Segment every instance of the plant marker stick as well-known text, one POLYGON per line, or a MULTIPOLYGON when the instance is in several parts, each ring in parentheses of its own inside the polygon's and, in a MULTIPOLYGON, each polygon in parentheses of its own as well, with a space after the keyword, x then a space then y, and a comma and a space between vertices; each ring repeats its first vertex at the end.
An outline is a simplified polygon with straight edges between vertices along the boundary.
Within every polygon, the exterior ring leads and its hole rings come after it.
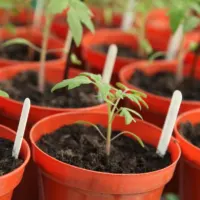
POLYGON ((13 148, 12 155, 15 159, 18 159, 19 154, 21 147, 22 142, 24 135, 27 122, 29 114, 30 108, 30 99, 28 98, 26 98, 23 105, 22 112, 21 114, 19 123, 16 136, 13 148))
POLYGON ((181 44, 183 41, 184 34, 183 29, 183 24, 180 24, 177 30, 171 38, 169 42, 166 58, 166 60, 171 60, 175 59, 176 56, 180 48, 181 44))
POLYGON ((125 31, 129 30, 132 26, 135 19, 135 13, 133 11, 135 4, 135 0, 129 0, 128 3, 126 11, 124 12, 122 21, 121 28, 124 32, 125 31))
POLYGON ((168 148, 169 143, 173 132, 173 130, 176 120, 179 110, 182 100, 182 94, 180 91, 176 90, 173 94, 172 98, 167 115, 162 132, 157 149, 157 155, 158 153, 161 157, 165 157, 164 156, 168 148))
POLYGON ((36 9, 35 10, 33 22, 33 27, 39 27, 41 22, 42 13, 43 13, 44 4, 44 0, 37 0, 36 9))
POLYGON ((115 44, 111 44, 113 45, 110 45, 107 56, 106 61, 104 67, 102 78, 102 81, 105 83, 109 84, 111 79, 114 67, 116 60, 118 49, 116 45, 115 44))

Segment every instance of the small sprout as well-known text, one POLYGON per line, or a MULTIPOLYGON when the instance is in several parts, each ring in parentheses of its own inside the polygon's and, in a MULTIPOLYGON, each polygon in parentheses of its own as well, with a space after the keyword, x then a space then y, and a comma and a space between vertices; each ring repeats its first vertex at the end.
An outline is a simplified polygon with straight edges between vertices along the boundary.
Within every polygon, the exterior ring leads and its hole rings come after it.
POLYGON ((108 157, 110 154, 111 142, 115 139, 121 135, 126 134, 128 134, 136 138, 143 148, 145 146, 144 145, 141 139, 133 133, 126 131, 124 131, 120 133, 116 136, 112 138, 112 125, 114 120, 117 115, 124 117, 125 123, 127 125, 131 123, 136 121, 132 114, 142 119, 142 116, 137 112, 136 111, 126 107, 120 107, 119 102, 120 104, 120 100, 127 98, 132 101, 136 103, 140 108, 141 110, 141 104, 142 104, 147 107, 148 107, 147 103, 142 99, 146 97, 146 95, 142 93, 135 90, 132 90, 120 83, 117 83, 116 88, 112 86, 109 84, 103 82, 102 79, 101 75, 97 75, 90 73, 81 73, 80 75, 70 79, 64 80, 61 82, 55 85, 52 89, 52 91, 63 88, 67 87, 70 90, 78 87, 85 84, 92 84, 98 88, 101 97, 107 105, 108 109, 108 124, 107 133, 105 137, 102 132, 99 130, 97 126, 89 122, 81 121, 76 122, 82 124, 82 123, 91 125, 96 128, 102 137, 106 139, 106 153, 108 157))

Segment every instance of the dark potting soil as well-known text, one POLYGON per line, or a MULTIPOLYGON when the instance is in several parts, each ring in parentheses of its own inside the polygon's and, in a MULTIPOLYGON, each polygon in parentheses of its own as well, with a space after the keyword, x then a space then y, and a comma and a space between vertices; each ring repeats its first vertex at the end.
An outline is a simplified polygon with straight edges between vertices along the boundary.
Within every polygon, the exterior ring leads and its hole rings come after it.
POLYGON ((200 148, 200 123, 193 125, 192 126, 191 122, 187 121, 187 122, 180 124, 179 131, 186 139, 194 145, 200 148))
POLYGON ((13 157, 12 156, 13 142, 3 138, 0 138, 0 176, 1 176, 13 171, 13 170, 17 168, 21 165, 22 165, 23 161, 22 159, 16 159, 13 157))
MULTIPOLYGON (((121 44, 117 44, 118 50, 118 54, 116 54, 120 57, 132 58, 139 59, 146 59, 152 56, 155 52, 154 52, 146 57, 143 57, 139 56, 137 52, 132 48, 128 46, 121 44)), ((107 54, 108 50, 110 45, 106 44, 101 44, 103 45, 94 45, 92 48, 97 51, 107 54)), ((164 59, 164 56, 159 56, 154 60, 160 60, 164 59)))
MULTIPOLYGON (((121 136, 112 142, 111 147, 111 154, 108 159, 105 153, 105 141, 94 127, 90 126, 86 126, 77 124, 72 125, 64 126, 49 134, 44 135, 37 143, 38 147, 51 156, 61 161, 72 165, 91 170, 103 172, 118 173, 142 173, 154 171, 164 168, 171 164, 171 158, 168 152, 164 158, 160 158, 156 153, 156 149, 151 146, 146 144, 144 149, 137 141, 125 136, 121 136)), ((105 136, 106 129, 101 126, 98 126, 105 136)), ((113 132, 113 136, 120 132, 117 131, 113 132)))
POLYGON ((95 90, 93 86, 89 85, 84 85, 78 88, 71 90, 64 89, 56 90, 55 92, 51 92, 52 87, 56 84, 46 83, 45 93, 41 93, 38 89, 37 84, 37 78, 38 74, 34 71, 27 71, 19 73, 14 77, 12 79, 0 82, 0 89, 4 90, 9 94, 10 98, 14 99, 18 101, 24 101, 24 99, 28 97, 31 99, 31 103, 35 105, 45 106, 49 107, 66 108, 79 108, 92 106, 100 104, 96 97, 97 95, 95 90))
MULTIPOLYGON (((36 51, 33 50, 33 55, 30 60, 29 55, 29 47, 27 45, 19 44, 14 44, 2 48, 1 46, 0 51, 0 58, 8 59, 11 60, 28 61, 39 61, 40 59, 40 53, 36 51)), ((51 53, 48 53, 47 56, 46 60, 54 60, 59 58, 55 55, 51 53)))
POLYGON ((182 92, 184 100, 200 100, 200 80, 195 79, 191 79, 187 77, 185 77, 181 83, 177 85, 176 82, 175 78, 175 74, 168 72, 165 71, 156 73, 150 76, 146 74, 141 70, 136 70, 132 76, 129 81, 129 83, 138 87, 148 92, 161 96, 167 97, 171 97, 173 93, 175 90, 179 90, 182 92))

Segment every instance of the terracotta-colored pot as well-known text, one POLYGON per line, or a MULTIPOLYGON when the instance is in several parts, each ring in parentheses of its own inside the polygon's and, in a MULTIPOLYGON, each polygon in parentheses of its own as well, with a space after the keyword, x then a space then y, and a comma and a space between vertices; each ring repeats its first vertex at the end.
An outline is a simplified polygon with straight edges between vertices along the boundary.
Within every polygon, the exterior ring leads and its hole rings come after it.
POLYGON ((169 18, 167 14, 167 9, 155 9, 149 13, 146 24, 146 34, 147 38, 150 42, 152 44, 159 50, 167 48, 169 40, 172 34, 169 21, 169 18))
POLYGON ((180 124, 189 121, 194 125, 195 124, 200 123, 200 109, 195 109, 197 110, 192 110, 181 114, 177 120, 175 128, 175 135, 178 140, 181 147, 183 153, 182 156, 183 157, 181 161, 180 182, 180 194, 181 200, 195 199, 194 200, 200 199, 200 192, 198 187, 200 183, 200 148, 199 148, 195 146, 186 139, 180 134, 179 129, 180 124))
MULTIPOLYGON (((172 164, 164 169, 149 173, 135 174, 117 174, 98 172, 84 169, 61 162, 43 152, 42 150, 37 147, 36 142, 45 134, 54 131, 64 125, 75 123, 78 120, 83 120, 93 122, 91 123, 107 126, 107 113, 102 113, 79 112, 75 113, 67 113, 51 116, 40 121, 32 128, 30 138, 31 136, 33 158, 39 167, 41 176, 41 186, 40 190, 41 200, 64 200, 62 199, 71 200, 81 200, 85 199, 90 200, 112 200, 116 199, 121 200, 160 200, 163 189, 165 185, 172 177, 178 160, 180 156, 180 149, 178 144, 172 139, 171 140, 168 150, 171 154, 172 160, 172 164)), ((118 130, 125 130, 133 132, 139 136, 143 141, 154 146, 157 146, 160 137, 161 131, 159 128, 140 120, 130 125, 126 126, 122 117, 117 116, 113 124, 113 129, 118 130)))
MULTIPOLYGON (((176 61, 170 62, 157 61, 152 63, 151 64, 146 62, 140 62, 128 65, 121 70, 120 73, 120 81, 127 86, 142 91, 147 94, 147 98, 146 101, 149 106, 149 107, 148 111, 143 109, 143 113, 142 114, 144 118, 144 119, 161 127, 162 127, 169 107, 171 99, 166 97, 160 96, 147 92, 143 90, 142 89, 130 84, 128 81, 137 68, 145 72, 146 74, 151 75, 158 72, 162 71, 166 71, 174 73, 176 72, 177 63, 176 61)), ((179 114, 196 108, 200 108, 200 102, 198 101, 189 101, 184 100, 181 105, 179 114)), ((188 73, 189 75, 190 69, 191 68, 189 65, 185 65, 184 69, 184 73, 185 77, 188 73)), ((196 78, 200 78, 198 71, 196 73, 196 78)), ((132 104, 131 106, 136 106, 132 104)))
MULTIPOLYGON (((27 128, 25 135, 25 137, 29 143, 29 131, 33 124, 45 117, 50 115, 59 113, 63 112, 88 111, 102 111, 106 110, 106 104, 101 105, 85 108, 76 109, 72 108, 60 109, 62 108, 56 108, 44 107, 32 105, 30 111, 27 128)), ((0 97, 0 122, 5 125, 15 130, 16 130, 22 107, 22 103, 11 99, 0 97)), ((22 185, 16 193, 16 198, 13 200, 25 200, 29 199, 30 200, 34 200, 38 199, 37 186, 37 173, 36 168, 31 161, 25 174, 25 179, 22 185), (22 192, 27 190, 27 193, 22 192)), ((22 65, 18 65, 0 70, 0 81, 6 80, 11 78, 20 72, 29 70, 33 70, 38 71, 39 69, 39 64, 33 65, 27 64, 22 65)), ((49 82, 56 83, 61 81, 63 77, 64 72, 64 68, 58 65, 52 63, 46 70, 46 78, 49 82)), ((80 70, 70 69, 69 76, 73 77, 79 74, 80 70)))
MULTIPOLYGON (((24 140, 23 140, 21 149, 20 154, 21 157, 24 161, 22 165, 13 171, 0 177, 0 200, 11 200, 14 189, 18 186, 21 181, 23 177, 24 171, 28 162, 29 162, 30 156, 30 150, 28 145, 26 141, 24 140)), ((0 137, 6 139, 10 140, 14 142, 16 136, 16 132, 4 126, 0 125, 0 137)), ((26 191, 23 192, 26 193, 26 191)))
MULTIPOLYGON (((119 44, 124 45, 131 48, 135 51, 138 47, 138 42, 137 37, 132 34, 126 33, 118 29, 102 29, 97 31, 93 34, 89 33, 84 36, 82 44, 82 55, 84 59, 88 64, 90 66, 94 69, 100 72, 104 71, 103 70, 103 67, 105 63, 106 58, 106 54, 94 49, 93 47, 97 45, 105 44, 109 45, 114 44, 119 44)), ((118 75, 120 69, 125 65, 138 61, 138 59, 132 58, 122 57, 118 56, 116 60, 114 71, 114 75, 118 75)))
MULTIPOLYGON (((30 28, 25 27, 21 28, 16 28, 16 32, 14 33, 12 33, 5 29, 0 29, 0 33, 1 37, 3 40, 7 40, 15 38, 23 38, 30 41, 36 45, 41 46, 42 40, 43 39, 42 32, 33 28, 29 27, 30 28)), ((28 64, 35 64, 40 62, 38 62, 24 61, 12 60, 1 58, 0 59, 0 68, 5 67, 12 65, 25 63, 28 64)), ((64 45, 63 42, 58 39, 54 37, 50 37, 48 43, 48 49, 62 49, 64 45)), ((50 60, 46 62, 46 63, 47 68, 50 63, 55 64, 63 64, 65 61, 62 56, 62 55, 61 51, 54 53, 57 58, 58 59, 52 60, 50 60)))

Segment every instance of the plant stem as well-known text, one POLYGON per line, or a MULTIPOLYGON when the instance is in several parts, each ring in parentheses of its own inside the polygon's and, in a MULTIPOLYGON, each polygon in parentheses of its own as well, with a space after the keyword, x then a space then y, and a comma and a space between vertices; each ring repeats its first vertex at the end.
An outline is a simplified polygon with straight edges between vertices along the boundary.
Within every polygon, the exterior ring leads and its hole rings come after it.
POLYGON ((40 64, 39 75, 38 75, 39 77, 38 82, 39 90, 40 92, 44 92, 44 90, 45 84, 44 86, 45 80, 45 66, 47 50, 49 34, 50 32, 50 26, 53 18, 51 14, 47 15, 43 35, 42 50, 40 60, 40 64))
POLYGON ((68 34, 66 38, 64 51, 64 55, 62 55, 66 57, 65 68, 64 72, 63 79, 67 79, 69 76, 69 70, 71 62, 70 58, 72 53, 73 48, 75 45, 75 43, 72 38, 72 34, 70 30, 69 29, 68 34))
POLYGON ((182 80, 183 78, 183 74, 184 58, 185 54, 184 45, 184 38, 182 38, 181 46, 180 47, 180 51, 178 57, 178 63, 176 75, 176 81, 178 85, 182 80))
POLYGON ((108 105, 108 126, 107 130, 106 145, 106 153, 108 157, 110 156, 111 146, 111 140, 112 126, 112 120, 111 109, 111 105, 108 105))

